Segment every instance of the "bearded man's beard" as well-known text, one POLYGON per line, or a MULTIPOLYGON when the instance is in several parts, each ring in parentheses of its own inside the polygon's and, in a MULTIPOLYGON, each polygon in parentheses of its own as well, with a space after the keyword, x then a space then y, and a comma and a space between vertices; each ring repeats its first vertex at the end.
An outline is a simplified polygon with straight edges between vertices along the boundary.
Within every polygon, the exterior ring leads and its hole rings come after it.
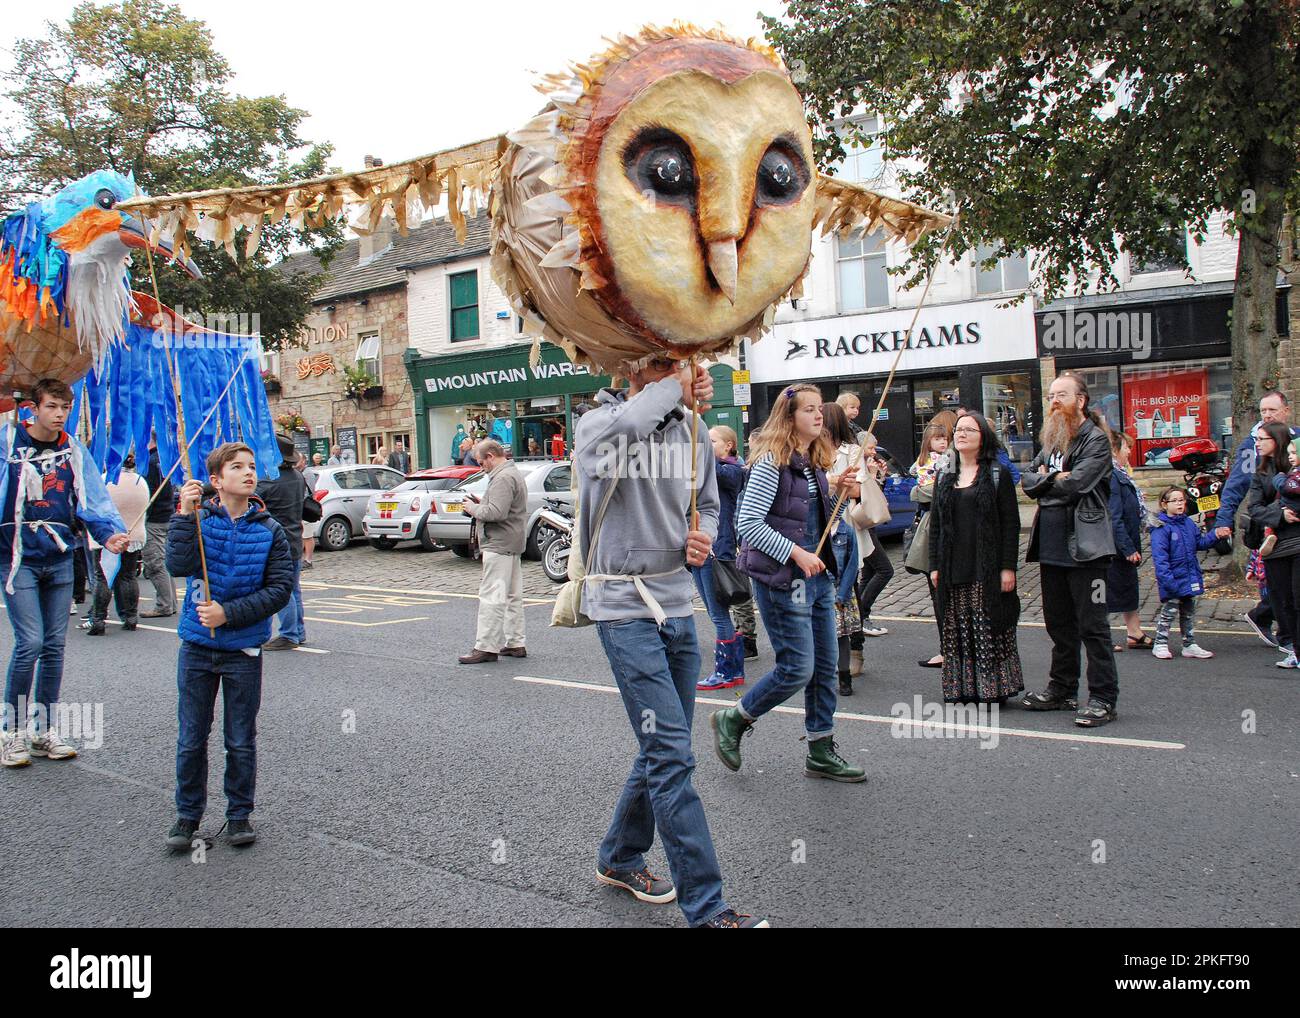
POLYGON ((1053 404, 1041 433, 1041 442, 1044 449, 1050 453, 1055 452, 1065 454, 1074 440, 1083 422, 1082 416, 1074 414, 1074 409, 1058 404, 1053 404))

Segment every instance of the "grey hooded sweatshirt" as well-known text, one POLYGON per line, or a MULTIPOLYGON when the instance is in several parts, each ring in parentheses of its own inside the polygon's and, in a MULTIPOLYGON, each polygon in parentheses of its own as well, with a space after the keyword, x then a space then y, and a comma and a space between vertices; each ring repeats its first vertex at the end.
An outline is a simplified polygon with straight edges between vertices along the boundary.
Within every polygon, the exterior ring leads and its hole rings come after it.
MULTIPOLYGON (((576 429, 574 458, 579 475, 579 544, 573 551, 585 557, 599 508, 617 475, 617 482, 600 529, 589 574, 640 575, 670 573, 642 581, 647 591, 669 618, 691 617, 695 583, 684 562, 690 507, 690 415, 681 405, 681 387, 674 378, 651 383, 630 399, 621 391, 606 388, 597 394, 595 407, 580 418, 576 429)), ((581 611, 595 622, 654 617, 654 612, 632 581, 589 579, 584 586, 581 611)), ((716 539, 719 511, 714 457, 705 422, 701 420, 695 449, 699 529, 716 539)))

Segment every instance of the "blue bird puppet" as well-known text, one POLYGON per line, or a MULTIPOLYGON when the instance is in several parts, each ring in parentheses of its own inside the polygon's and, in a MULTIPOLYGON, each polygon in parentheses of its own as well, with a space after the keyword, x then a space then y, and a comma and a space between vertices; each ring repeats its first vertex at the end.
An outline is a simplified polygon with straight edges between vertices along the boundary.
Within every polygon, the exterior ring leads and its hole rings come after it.
MULTIPOLYGON (((102 369, 111 346, 123 342, 133 305, 128 269, 131 248, 147 247, 169 259, 173 254, 168 242, 151 244, 139 220, 114 209, 114 205, 139 194, 132 178, 103 169, 75 181, 47 199, 29 205, 5 219, 0 244, 0 398, 24 398, 40 378, 56 377, 71 384, 86 375, 92 365, 102 369)), ((177 262, 194 278, 200 273, 189 258, 177 262)))

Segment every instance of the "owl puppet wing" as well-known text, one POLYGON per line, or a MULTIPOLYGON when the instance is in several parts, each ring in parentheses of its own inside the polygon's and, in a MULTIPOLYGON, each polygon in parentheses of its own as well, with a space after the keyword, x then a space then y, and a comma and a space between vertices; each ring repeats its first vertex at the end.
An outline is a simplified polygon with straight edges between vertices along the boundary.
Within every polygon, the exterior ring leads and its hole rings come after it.
POLYGON ((883 230, 908 244, 950 220, 944 215, 816 172, 804 105, 777 53, 763 44, 679 24, 620 37, 604 52, 539 85, 548 102, 536 118, 506 136, 381 167, 273 187, 224 190, 133 200, 123 206, 147 215, 183 251, 186 231, 231 247, 240 227, 247 227, 249 250, 256 246, 263 215, 308 226, 351 209, 353 230, 365 233, 390 209, 400 229, 444 200, 458 235, 464 236, 464 208, 487 201, 492 217, 491 271, 531 334, 554 342, 574 360, 604 373, 624 374, 655 357, 685 357, 729 350, 742 338, 758 339, 770 328, 780 300, 797 292, 809 265, 812 231, 883 230))

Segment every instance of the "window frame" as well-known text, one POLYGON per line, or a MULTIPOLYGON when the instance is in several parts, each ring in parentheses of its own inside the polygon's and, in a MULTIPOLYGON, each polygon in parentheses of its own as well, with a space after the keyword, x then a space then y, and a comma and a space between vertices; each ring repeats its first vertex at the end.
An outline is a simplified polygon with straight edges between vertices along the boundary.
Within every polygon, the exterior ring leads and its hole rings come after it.
POLYGON ((447 272, 447 318, 449 343, 470 342, 484 338, 480 310, 482 297, 477 267, 461 272, 447 272), (474 280, 474 304, 455 305, 454 300, 455 281, 471 275, 474 280), (456 312, 470 309, 474 308, 474 335, 456 336, 456 312))
MULTIPOLYGON (((841 238, 835 235, 832 239, 836 267, 835 271, 837 307, 841 313, 867 311, 893 307, 893 296, 890 290, 889 273, 888 240, 882 229, 869 237, 857 230, 857 241, 863 245, 861 253, 844 257, 841 252, 841 238), (862 290, 865 302, 860 306, 848 304, 845 299, 841 266, 849 262, 858 262, 862 272, 862 290), (882 266, 885 303, 874 304, 870 302, 870 289, 867 273, 869 263, 879 261, 882 266), (867 252, 865 246, 869 241, 875 243, 878 238, 879 250, 867 252)), ((855 239, 852 232, 845 240, 855 239)))
POLYGON ((377 329, 359 333, 356 353, 354 357, 354 364, 363 367, 375 380, 376 385, 382 384, 382 339, 380 330, 377 329), (373 339, 375 343, 373 358, 363 358, 362 353, 368 342, 373 339))
POLYGON ((1028 254, 1020 256, 1014 255, 1002 255, 997 260, 996 269, 983 269, 980 264, 994 251, 995 245, 976 245, 972 255, 972 260, 974 296, 985 297, 1006 293, 1018 293, 1028 289, 1030 284, 1030 271, 1028 254), (1024 263, 1025 281, 1023 286, 1007 287, 1007 263, 1012 260, 1024 263), (996 270, 998 277, 998 288, 991 290, 981 289, 981 277, 990 274, 996 270))

